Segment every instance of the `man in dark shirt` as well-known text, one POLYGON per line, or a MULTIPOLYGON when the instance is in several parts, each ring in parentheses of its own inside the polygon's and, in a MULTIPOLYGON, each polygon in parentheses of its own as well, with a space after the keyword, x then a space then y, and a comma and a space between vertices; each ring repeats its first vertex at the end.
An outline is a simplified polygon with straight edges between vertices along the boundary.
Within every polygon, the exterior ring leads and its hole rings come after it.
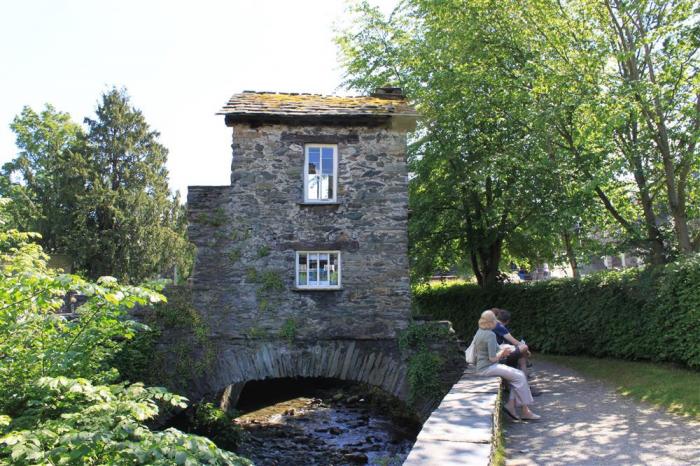
POLYGON ((516 348, 508 357, 501 361, 501 363, 520 369, 527 377, 527 363, 529 354, 529 350, 527 346, 524 342, 519 341, 511 335, 507 325, 510 321, 510 312, 503 309, 494 308, 492 310, 499 321, 493 331, 496 335, 498 345, 505 344, 511 344, 516 348))

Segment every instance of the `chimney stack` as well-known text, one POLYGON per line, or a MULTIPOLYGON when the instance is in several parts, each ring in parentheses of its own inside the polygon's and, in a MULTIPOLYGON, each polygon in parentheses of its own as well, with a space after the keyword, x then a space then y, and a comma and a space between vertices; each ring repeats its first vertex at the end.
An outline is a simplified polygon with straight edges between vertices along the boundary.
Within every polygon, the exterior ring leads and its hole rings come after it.
POLYGON ((376 89, 373 93, 369 94, 373 97, 387 99, 404 99, 405 97, 400 87, 381 87, 376 89))

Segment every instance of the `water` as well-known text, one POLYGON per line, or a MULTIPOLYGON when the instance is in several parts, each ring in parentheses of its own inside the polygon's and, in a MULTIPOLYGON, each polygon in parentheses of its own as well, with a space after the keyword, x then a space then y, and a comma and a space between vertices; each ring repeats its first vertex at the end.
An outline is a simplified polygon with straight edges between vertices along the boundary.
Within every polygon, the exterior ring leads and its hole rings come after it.
MULTIPOLYGON (((419 427, 417 423, 405 417, 397 417, 399 404, 376 392, 368 392, 359 387, 316 387, 301 387, 302 394, 289 399, 267 401, 267 406, 261 406, 261 401, 252 401, 243 396, 238 407, 244 413, 235 420, 242 427, 246 434, 238 453, 253 460, 257 465, 320 465, 350 465, 359 464, 382 465, 400 465, 405 460, 415 440, 419 427)), ((258 398, 264 395, 260 390, 253 388, 258 398)), ((281 393, 277 392, 280 398, 289 398, 281 393)))

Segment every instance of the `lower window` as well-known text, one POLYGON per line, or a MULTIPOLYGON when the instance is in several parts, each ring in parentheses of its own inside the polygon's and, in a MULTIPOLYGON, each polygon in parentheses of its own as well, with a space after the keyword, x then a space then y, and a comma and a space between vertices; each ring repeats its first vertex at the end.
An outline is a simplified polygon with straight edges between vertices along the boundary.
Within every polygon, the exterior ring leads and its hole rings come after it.
POLYGON ((299 288, 339 288, 341 284, 340 251, 298 251, 296 254, 296 286, 299 288))

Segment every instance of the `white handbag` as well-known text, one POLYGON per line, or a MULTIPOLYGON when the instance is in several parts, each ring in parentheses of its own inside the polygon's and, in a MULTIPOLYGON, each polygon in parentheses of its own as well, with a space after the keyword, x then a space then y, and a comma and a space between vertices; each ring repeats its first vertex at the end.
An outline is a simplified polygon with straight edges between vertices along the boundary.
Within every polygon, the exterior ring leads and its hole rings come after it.
POLYGON ((475 365, 476 363, 476 349, 475 344, 473 339, 471 343, 469 346, 466 350, 465 353, 465 357, 467 364, 471 365, 475 365))

